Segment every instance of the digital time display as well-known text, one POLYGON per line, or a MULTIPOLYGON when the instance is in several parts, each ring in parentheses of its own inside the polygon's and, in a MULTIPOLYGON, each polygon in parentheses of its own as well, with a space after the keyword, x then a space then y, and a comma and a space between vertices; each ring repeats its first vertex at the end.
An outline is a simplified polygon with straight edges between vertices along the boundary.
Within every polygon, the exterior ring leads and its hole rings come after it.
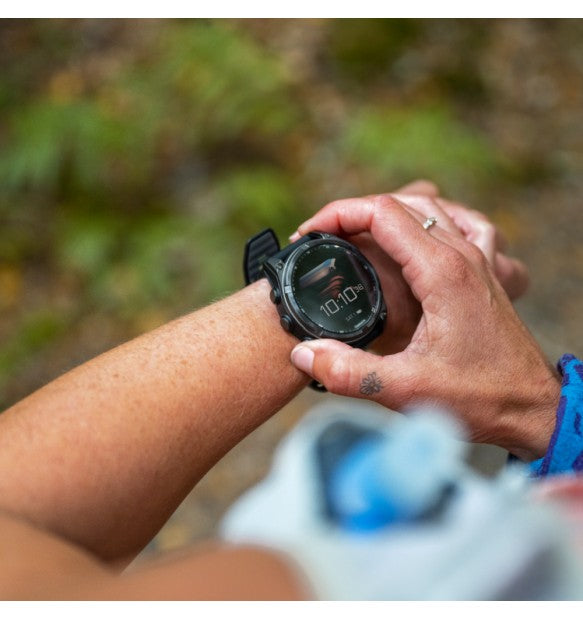
POLYGON ((350 249, 331 243, 323 243, 308 249, 297 258, 291 274, 291 285, 295 301, 309 319, 327 331, 341 334, 356 331, 369 321, 377 308, 378 300, 377 286, 371 273, 361 258, 350 249))

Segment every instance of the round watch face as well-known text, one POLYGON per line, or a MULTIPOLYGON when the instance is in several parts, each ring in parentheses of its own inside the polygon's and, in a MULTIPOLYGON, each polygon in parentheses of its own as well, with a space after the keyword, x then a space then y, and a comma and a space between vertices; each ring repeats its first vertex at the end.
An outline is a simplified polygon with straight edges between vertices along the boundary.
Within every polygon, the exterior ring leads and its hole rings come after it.
POLYGON ((324 330, 340 335, 349 334, 359 331, 371 321, 379 310, 380 292, 378 281, 368 261, 351 249, 332 242, 323 242, 307 248, 294 260, 290 275, 290 283, 294 301, 300 311, 306 315, 309 320, 324 330))

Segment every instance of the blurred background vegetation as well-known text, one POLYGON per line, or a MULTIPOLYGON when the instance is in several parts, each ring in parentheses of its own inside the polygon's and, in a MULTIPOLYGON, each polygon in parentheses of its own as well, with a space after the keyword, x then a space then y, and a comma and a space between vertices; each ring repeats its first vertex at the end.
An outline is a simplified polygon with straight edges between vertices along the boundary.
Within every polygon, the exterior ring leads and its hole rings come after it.
MULTIPOLYGON (((520 312, 552 358, 567 350, 583 354, 581 323, 583 259, 581 213, 583 185, 583 21, 573 20, 2 20, 0 26, 0 410, 66 370, 103 350, 242 286, 241 258, 244 239, 264 226, 272 226, 284 239, 306 217, 331 199, 391 190, 417 177, 432 178, 449 195, 486 212, 508 236, 514 252, 529 264, 533 278, 532 294, 518 305, 520 312)), ((231 474, 233 461, 217 469, 192 503, 188 519, 199 526, 169 525, 166 547, 209 533, 216 516, 242 485, 257 476, 274 442, 295 418, 294 412, 261 430, 254 443, 236 453, 238 477, 231 474)), ((298 411, 313 402, 303 395, 298 411)))

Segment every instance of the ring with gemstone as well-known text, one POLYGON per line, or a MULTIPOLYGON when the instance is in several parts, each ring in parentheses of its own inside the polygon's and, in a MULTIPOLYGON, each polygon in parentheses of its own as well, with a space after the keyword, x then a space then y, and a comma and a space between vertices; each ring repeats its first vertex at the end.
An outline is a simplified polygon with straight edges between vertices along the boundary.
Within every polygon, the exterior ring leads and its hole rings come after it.
POLYGON ((428 217, 423 224, 423 229, 427 230, 437 223, 437 218, 435 217, 428 217))

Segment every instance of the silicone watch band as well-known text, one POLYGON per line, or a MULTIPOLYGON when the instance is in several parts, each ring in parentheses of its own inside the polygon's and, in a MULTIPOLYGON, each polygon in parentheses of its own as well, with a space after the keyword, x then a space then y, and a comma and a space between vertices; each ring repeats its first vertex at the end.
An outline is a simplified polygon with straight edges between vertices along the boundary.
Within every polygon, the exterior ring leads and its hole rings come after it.
MULTIPOLYGON (((268 228, 258 233, 249 239, 245 246, 243 267, 245 279, 247 285, 264 277, 263 270, 263 263, 276 254, 281 253, 280 258, 284 261, 294 249, 306 241, 305 237, 281 250, 277 237, 272 229, 268 228)), ((310 387, 315 390, 325 392, 327 391, 323 385, 315 380, 310 381, 310 387)))
POLYGON ((280 247, 279 242, 273 230, 269 228, 258 233, 249 239, 245 246, 243 270, 244 270, 245 281, 247 285, 264 277, 263 270, 263 263, 272 256, 276 254, 280 251, 280 247))

